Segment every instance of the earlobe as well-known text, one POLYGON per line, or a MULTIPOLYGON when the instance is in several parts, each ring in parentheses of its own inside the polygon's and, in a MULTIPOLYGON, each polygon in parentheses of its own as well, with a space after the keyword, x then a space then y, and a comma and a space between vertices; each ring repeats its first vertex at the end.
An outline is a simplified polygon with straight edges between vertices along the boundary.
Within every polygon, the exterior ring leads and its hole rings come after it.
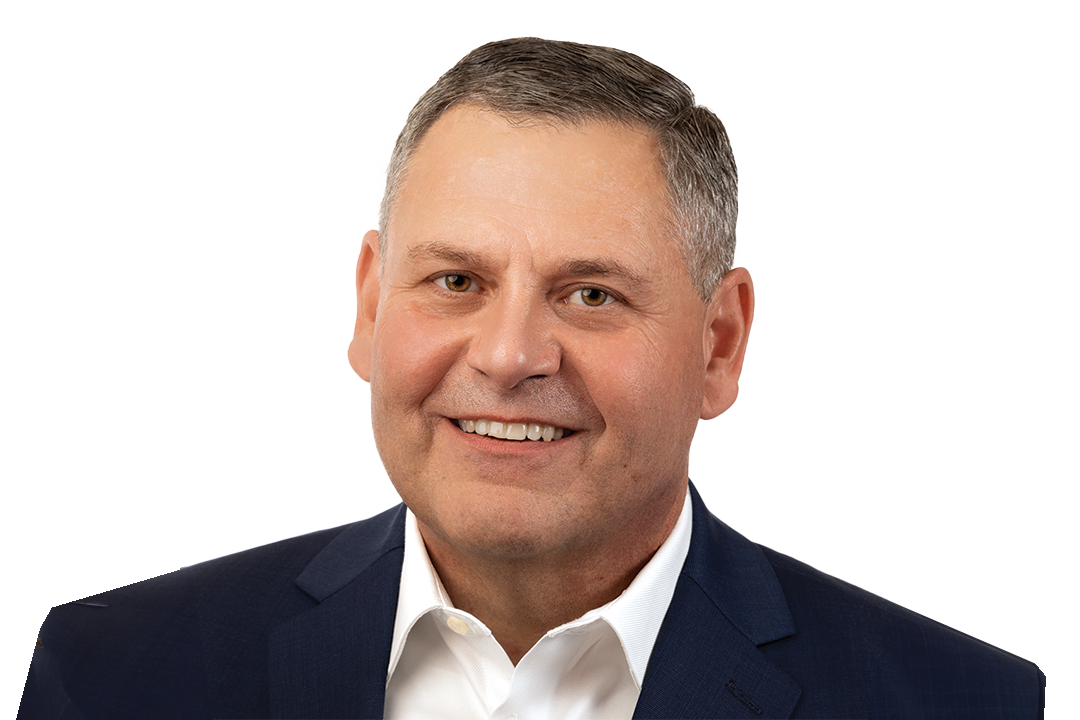
POLYGON ((380 272, 379 247, 379 234, 373 230, 365 234, 356 269, 357 316, 353 339, 350 343, 348 351, 349 362, 356 373, 363 379, 370 382, 370 374, 373 339, 379 295, 380 272))
POLYGON ((738 385, 754 311, 754 297, 753 284, 749 274, 744 268, 735 268, 725 275, 708 306, 704 336, 705 366, 705 378, 701 418, 708 420, 726 411, 734 402, 738 394, 738 385))

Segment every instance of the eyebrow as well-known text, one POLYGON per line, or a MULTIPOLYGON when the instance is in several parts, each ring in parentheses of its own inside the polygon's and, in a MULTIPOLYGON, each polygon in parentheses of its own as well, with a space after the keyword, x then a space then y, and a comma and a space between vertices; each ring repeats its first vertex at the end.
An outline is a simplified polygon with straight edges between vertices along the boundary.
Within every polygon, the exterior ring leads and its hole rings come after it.
MULTIPOLYGON (((612 256, 566 260, 556 270, 556 276, 569 278, 592 277, 617 277, 638 285, 649 285, 651 280, 632 270, 612 256)), ((409 246, 407 253, 408 260, 416 260, 426 258, 444 261, 462 268, 476 268, 485 269, 491 267, 489 260, 482 254, 458 247, 440 239, 409 246)))
POLYGON ((416 260, 422 258, 441 260, 463 267, 476 267, 485 268, 490 265, 480 254, 456 247, 444 241, 435 240, 408 247, 407 256, 409 260, 416 260))
POLYGON ((649 285, 648 279, 627 267, 611 256, 592 259, 577 259, 564 262, 559 268, 559 275, 565 277, 618 277, 638 285, 649 285))

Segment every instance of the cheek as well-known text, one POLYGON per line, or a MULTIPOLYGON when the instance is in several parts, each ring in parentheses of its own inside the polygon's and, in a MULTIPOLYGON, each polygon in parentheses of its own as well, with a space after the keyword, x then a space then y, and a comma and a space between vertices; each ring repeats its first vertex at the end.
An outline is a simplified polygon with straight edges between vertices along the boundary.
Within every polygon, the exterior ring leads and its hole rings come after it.
POLYGON ((686 342, 687 335, 683 333, 643 333, 639 335, 605 339, 602 350, 595 345, 578 354, 580 371, 592 397, 609 425, 618 423, 628 428, 642 426, 647 434, 656 434, 659 422, 695 425, 701 409, 704 369, 698 346, 686 342))
POLYGON ((434 322, 422 314, 405 312, 386 312, 378 320, 373 341, 372 366, 372 396, 383 406, 404 406, 409 409, 418 409, 419 402, 431 392, 445 376, 457 357, 458 340, 455 334, 448 332, 444 323, 434 322))

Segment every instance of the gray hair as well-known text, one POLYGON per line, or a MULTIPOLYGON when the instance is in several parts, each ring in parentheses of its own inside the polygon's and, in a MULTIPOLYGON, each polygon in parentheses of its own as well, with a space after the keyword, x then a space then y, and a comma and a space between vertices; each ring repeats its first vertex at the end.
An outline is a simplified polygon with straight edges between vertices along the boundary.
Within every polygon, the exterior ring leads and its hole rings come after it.
POLYGON ((671 74, 633 54, 612 48, 530 38, 519 38, 485 44, 469 53, 431 87, 414 106, 396 143, 387 172, 387 184, 380 211, 380 242, 384 251, 392 206, 406 175, 409 162, 428 129, 451 107, 468 104, 478 105, 510 119, 542 119, 571 124, 592 121, 615 121, 649 130, 657 142, 684 261, 695 288, 703 299, 709 300, 722 277, 732 268, 737 212, 737 172, 727 135, 721 121, 707 108, 695 105, 691 89, 671 74))

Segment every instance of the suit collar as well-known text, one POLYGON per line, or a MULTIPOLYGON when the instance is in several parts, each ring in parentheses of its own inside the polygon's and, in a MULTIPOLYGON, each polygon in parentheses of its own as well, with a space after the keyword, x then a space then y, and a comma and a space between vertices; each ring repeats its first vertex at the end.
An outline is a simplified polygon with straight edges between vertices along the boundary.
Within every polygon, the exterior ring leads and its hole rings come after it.
POLYGON ((405 508, 401 505, 372 518, 349 526, 316 556, 296 579, 296 585, 319 604, 275 627, 270 633, 268 651, 271 708, 274 717, 382 718, 386 677, 402 563, 405 508))
POLYGON ((406 511, 403 503, 369 519, 348 526, 316 556, 296 579, 296 585, 318 602, 323 601, 356 579, 382 557, 404 547, 404 527, 406 511))
MULTIPOLYGON (((795 627, 783 592, 770 563, 760 548, 720 521, 708 511, 692 482, 689 487, 693 511, 692 540, 682 573, 693 579, 731 623, 757 646, 794 634, 795 627)), ((384 556, 404 549, 405 506, 401 504, 367 520, 349 525, 316 556, 296 579, 296 585, 320 603, 349 584, 384 556)))
POLYGON ((695 487, 689 484, 695 521, 691 545, 683 572, 693 580, 732 624, 756 646, 793 635, 796 630, 785 596, 771 564, 759 546, 751 542, 719 520, 708 511, 695 487))
MULTIPOLYGON (((692 484, 690 490, 694 517, 690 549, 651 657, 635 717, 789 718, 801 692, 800 687, 760 652, 756 646, 795 634, 794 623, 774 571, 761 549, 710 515, 692 484)), ((322 550, 295 581, 318 605, 272 630, 269 649, 271 704, 275 717, 381 717, 403 555, 405 510, 403 505, 348 527, 322 550)))
POLYGON ((689 553, 655 646, 634 718, 670 717, 788 718, 802 693, 799 686, 756 647, 795 634, 794 623, 781 588, 770 563, 759 548, 709 514, 694 486, 690 486, 695 521, 689 553))

